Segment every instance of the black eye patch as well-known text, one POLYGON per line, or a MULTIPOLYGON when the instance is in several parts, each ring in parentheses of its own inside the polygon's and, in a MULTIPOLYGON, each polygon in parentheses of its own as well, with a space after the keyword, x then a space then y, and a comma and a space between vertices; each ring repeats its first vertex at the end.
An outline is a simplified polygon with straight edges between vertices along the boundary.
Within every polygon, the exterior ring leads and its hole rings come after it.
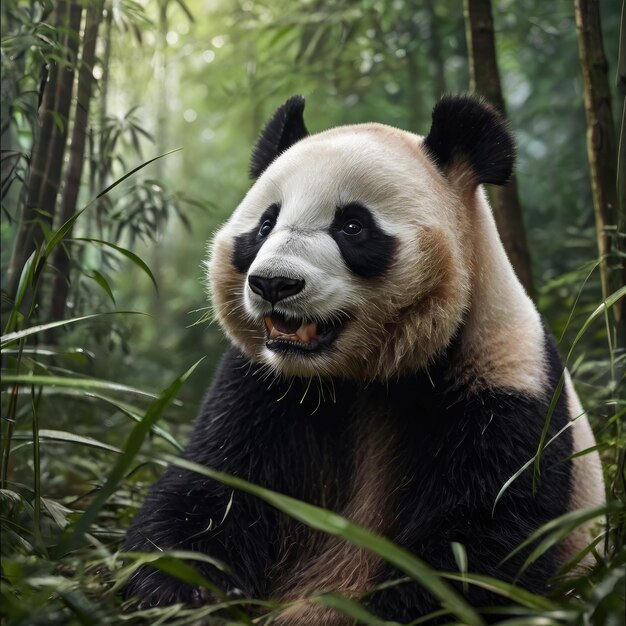
POLYGON ((330 235, 334 239, 347 266, 354 273, 365 278, 372 278, 383 275, 392 262, 396 242, 396 238, 385 233, 378 225, 369 209, 356 202, 338 208, 330 228, 330 235))
POLYGON ((280 211, 280 206, 277 204, 273 204, 264 211, 255 227, 249 231, 235 237, 232 258, 233 264, 238 271, 243 273, 247 272, 267 237, 275 225, 280 211))

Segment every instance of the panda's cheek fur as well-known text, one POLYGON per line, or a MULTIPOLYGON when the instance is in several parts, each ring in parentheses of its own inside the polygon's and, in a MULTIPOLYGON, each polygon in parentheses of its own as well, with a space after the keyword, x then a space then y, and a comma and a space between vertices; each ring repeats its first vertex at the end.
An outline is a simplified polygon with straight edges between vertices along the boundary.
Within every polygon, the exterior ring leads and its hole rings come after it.
POLYGON ((378 372, 400 372, 415 368, 425 367, 435 356, 444 350, 461 323, 469 300, 469 271, 461 269, 464 265, 458 257, 460 252, 453 247, 451 238, 443 231, 435 229, 423 229, 416 240, 405 248, 397 263, 394 283, 396 300, 389 303, 389 310, 394 312, 391 323, 385 323, 382 335, 386 338, 381 344, 377 366, 378 372))
POLYGON ((208 264, 210 292, 215 316, 232 341, 253 359, 258 360, 264 345, 263 335, 261 331, 251 326, 249 318, 245 314, 241 299, 245 282, 245 275, 237 271, 232 263, 226 263, 222 260, 232 258, 234 244, 233 239, 224 232, 220 232, 215 238, 208 264))

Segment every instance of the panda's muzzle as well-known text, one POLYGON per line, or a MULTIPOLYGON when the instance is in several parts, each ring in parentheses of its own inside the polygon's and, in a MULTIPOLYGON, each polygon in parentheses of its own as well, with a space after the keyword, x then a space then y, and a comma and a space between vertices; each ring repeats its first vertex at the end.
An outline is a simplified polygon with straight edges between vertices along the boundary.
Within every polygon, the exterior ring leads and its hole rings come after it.
POLYGON ((336 339, 344 325, 345 321, 337 320, 330 322, 309 322, 305 320, 289 319, 276 312, 264 318, 266 333, 266 348, 275 351, 296 351, 313 352, 329 346, 336 339))

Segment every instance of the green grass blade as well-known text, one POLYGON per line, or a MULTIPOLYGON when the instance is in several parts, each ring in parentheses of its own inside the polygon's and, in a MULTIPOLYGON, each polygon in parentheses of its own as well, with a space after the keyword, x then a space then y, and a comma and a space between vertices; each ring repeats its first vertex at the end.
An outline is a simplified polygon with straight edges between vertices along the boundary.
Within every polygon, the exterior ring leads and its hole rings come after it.
MULTIPOLYGON (((607 312, 613 305, 626 295, 626 285, 619 289, 607 297, 588 317, 583 324, 576 336, 571 346, 565 361, 565 367, 566 367, 576 346, 580 340, 594 321, 603 314, 607 312)), ((541 454, 545 446, 552 415, 562 391, 565 380, 565 369, 560 378, 552 397, 538 445, 536 454, 534 458, 533 479, 533 487, 540 476, 540 464, 541 454)))
POLYGON ((389 540, 366 529, 332 512, 267 489, 244 480, 171 455, 163 455, 162 458, 172 465, 207 476, 234 489, 248 493, 266 502, 295 519, 313 528, 344 539, 355 545, 381 557, 386 561, 394 565, 420 583, 441 601, 443 605, 469 626, 478 626, 484 623, 478 613, 431 568, 418 558, 389 540))
POLYGON ((545 442, 548 435, 549 429, 551 422, 552 416, 562 392, 565 382, 565 370, 563 370, 552 396, 545 418, 536 454, 534 455, 533 470, 533 490, 535 490, 538 484, 540 477, 540 470, 541 454, 545 446, 545 442))
MULTIPOLYGON (((468 570, 468 561, 467 552, 464 545, 458 542, 452 542, 451 546, 455 560, 460 573, 463 575, 467 574, 468 570)), ((466 595, 468 587, 466 580, 463 583, 463 590, 466 595)))
POLYGON ((133 572, 140 567, 145 565, 162 571, 190 585, 202 587, 211 591, 217 598, 225 603, 225 608, 245 624, 251 625, 252 622, 247 614, 234 604, 228 605, 229 596, 215 584, 204 577, 199 571, 189 564, 189 561, 194 561, 208 563, 221 571, 228 572, 228 568, 218 560, 206 555, 197 552, 185 551, 168 551, 147 553, 131 552, 124 554, 123 558, 132 558, 136 561, 118 576, 114 589, 118 588, 125 583, 133 572))
POLYGON ((168 386, 148 408, 142 420, 136 424, 129 436, 124 449, 117 462, 109 474, 105 483, 90 505, 77 522, 72 533, 65 536, 58 547, 61 554, 70 551, 78 545, 96 517, 100 509, 117 488, 138 452, 145 438, 167 407, 171 404, 185 382, 203 359, 200 359, 181 376, 168 386))
POLYGON ((563 626, 570 622, 565 622, 558 619, 554 619, 548 616, 523 616, 521 617, 508 619, 498 622, 498 626, 563 626))
POLYGON ((528 608, 543 611, 548 611, 555 610, 557 607, 552 601, 542 596, 537 595, 519 587, 511 583, 506 582, 484 575, 470 573, 468 574, 459 574, 448 572, 440 572, 442 578, 463 583, 464 582, 492 592, 528 608))
MULTIPOLYGON (((75 444, 84 445, 90 447, 104 450, 120 454, 122 452, 119 448, 90 437, 79 435, 66 431, 50 429, 39 429, 39 440, 42 442, 54 442, 75 444)), ((32 436, 27 433, 18 433, 14 434, 13 439, 17 441, 32 441, 32 436)))
POLYGON ((148 314, 136 311, 111 311, 94 314, 91 314, 74 318, 34 326, 20 331, 12 332, 0 337, 0 348, 12 342, 28 336, 42 332, 49 329, 65 325, 77 323, 89 319, 98 318, 107 315, 146 315, 148 314))
POLYGON ((624 286, 607 297, 605 301, 600 304, 587 318, 577 334, 571 346, 566 359, 566 363, 568 362, 574 349, 589 327, 596 319, 602 315, 624 296, 626 296, 626 286, 624 286))
POLYGON ((129 393, 154 399, 156 395, 123 384, 99 379, 85 378, 76 378, 55 376, 37 375, 27 375, 4 374, 1 381, 2 386, 18 384, 66 387, 77 389, 95 390, 102 389, 109 391, 115 391, 129 393))
MULTIPOLYGON (((534 463, 537 453, 536 453, 513 474, 503 485, 496 496, 492 509, 492 516, 495 512, 495 509, 499 501, 511 484, 527 469, 534 463)), ((546 444, 544 448, 550 445, 566 430, 573 426, 577 419, 579 419, 585 415, 584 413, 570 421, 551 438, 546 444)))
POLYGON ((397 622, 384 620, 366 610, 362 605, 355 601, 339 594, 333 593, 325 593, 317 595, 311 596, 308 601, 328 607, 354 619, 356 624, 362 624, 366 626, 402 626, 397 622))
POLYGON ((542 536, 547 535, 530 554, 520 569, 520 574, 546 551, 568 535, 579 526, 608 513, 624 509, 624 504, 615 501, 603 505, 572 511, 551 520, 541 526, 506 556, 499 565, 505 562, 533 543, 540 540, 542 536))
POLYGON ((27 288, 30 282, 30 277, 36 264, 36 258, 38 258, 38 250, 34 250, 25 263, 22 269, 19 280, 14 303, 8 320, 6 326, 7 331, 15 327, 15 325, 18 315, 20 306, 24 297, 27 288))
MULTIPOLYGON (((58 394, 74 398, 83 401, 99 400, 115 408, 135 422, 141 421, 144 411, 142 408, 94 390, 87 391, 83 389, 52 388, 47 392, 50 394, 58 394)), ((155 435, 166 441, 179 451, 183 449, 182 445, 168 430, 158 425, 154 425, 152 431, 155 435)), ((174 403, 180 405, 179 401, 174 403)))
MULTIPOLYGON (((138 422, 142 420, 142 410, 138 407, 122 401, 94 391, 87 392, 89 393, 82 392, 77 396, 80 398, 93 398, 104 402, 116 408, 121 412, 131 418, 133 421, 138 422)), ((179 451, 184 448, 173 435, 167 430, 158 425, 155 425, 151 428, 153 433, 166 441, 179 451)))

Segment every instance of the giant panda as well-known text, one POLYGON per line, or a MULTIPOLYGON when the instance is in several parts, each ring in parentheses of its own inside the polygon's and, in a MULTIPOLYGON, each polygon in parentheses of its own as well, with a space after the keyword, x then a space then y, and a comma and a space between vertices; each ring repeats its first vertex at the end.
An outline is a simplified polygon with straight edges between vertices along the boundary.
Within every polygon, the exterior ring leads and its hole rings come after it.
MULTIPOLYGON (((213 242, 207 267, 215 313, 230 342, 202 406, 184 457, 328 509, 393 540, 438 570, 458 571, 450 543, 464 544, 470 571, 517 582, 533 592, 546 593, 549 579, 589 541, 588 529, 579 529, 515 579, 528 551, 502 562, 505 556, 542 524, 571 510, 603 503, 605 495, 598 453, 571 456, 595 443, 568 374, 551 417, 547 438, 553 440, 541 454, 541 479, 535 491, 530 468, 509 486, 494 510, 494 499, 506 481, 534 455, 563 366, 554 341, 507 259, 481 184, 503 185, 511 176, 515 150, 511 135, 497 111, 479 99, 463 95, 443 97, 433 109, 432 126, 425 137, 380 124, 343 126, 310 135, 303 120, 304 98, 292 97, 274 113, 253 150, 250 172, 256 181, 213 242)), ((373 587, 402 576, 383 560, 344 541, 312 530, 256 499, 194 473, 172 467, 154 484, 127 535, 125 549, 147 551, 172 549, 202 552, 229 565, 228 574, 204 563, 201 573, 230 594, 289 603, 314 592, 331 590, 363 600, 369 610, 387 620, 410 621, 439 608, 435 598, 413 581, 368 593, 373 587)), ((138 569, 125 591, 144 605, 205 602, 201 591, 156 570, 138 569)), ((273 624, 348 625, 351 620, 320 604, 299 602, 282 612, 273 624)), ((489 606, 499 598, 471 585, 464 593, 474 606, 489 606)))

